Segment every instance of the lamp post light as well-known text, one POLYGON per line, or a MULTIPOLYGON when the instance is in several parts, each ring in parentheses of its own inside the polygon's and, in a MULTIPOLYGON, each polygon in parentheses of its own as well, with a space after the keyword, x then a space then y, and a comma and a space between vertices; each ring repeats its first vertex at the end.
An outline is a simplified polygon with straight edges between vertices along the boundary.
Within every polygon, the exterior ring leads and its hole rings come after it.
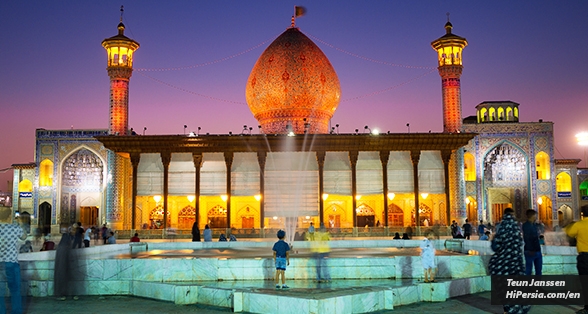
POLYGON ((584 147, 584 157, 585 167, 588 168, 588 160, 587 156, 588 142, 588 132, 580 132, 575 136, 579 145, 584 147))

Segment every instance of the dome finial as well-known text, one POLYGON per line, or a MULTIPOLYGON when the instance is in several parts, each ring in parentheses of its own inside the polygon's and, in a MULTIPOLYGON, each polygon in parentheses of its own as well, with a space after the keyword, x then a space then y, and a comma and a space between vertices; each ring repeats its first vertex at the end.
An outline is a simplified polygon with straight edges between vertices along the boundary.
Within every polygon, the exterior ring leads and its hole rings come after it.
POLYGON ((445 25, 446 32, 447 34, 451 34, 452 26, 451 22, 450 21, 450 13, 448 12, 446 13, 447 17, 447 23, 445 25))
POLYGON ((120 15, 120 23, 122 23, 123 19, 124 7, 125 6, 121 5, 120 10, 121 14, 120 15))

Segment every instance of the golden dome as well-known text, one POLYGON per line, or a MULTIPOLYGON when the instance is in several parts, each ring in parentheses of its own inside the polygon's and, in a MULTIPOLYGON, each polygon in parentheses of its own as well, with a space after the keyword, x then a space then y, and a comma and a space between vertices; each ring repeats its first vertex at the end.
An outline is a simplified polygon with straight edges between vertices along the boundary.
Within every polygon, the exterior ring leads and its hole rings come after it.
POLYGON ((286 133, 290 124, 294 133, 328 133, 329 121, 336 109, 340 100, 340 86, 337 74, 326 56, 312 41, 297 28, 291 27, 274 40, 258 59, 249 76, 246 88, 246 99, 250 109, 262 127, 262 131, 267 134, 286 133))

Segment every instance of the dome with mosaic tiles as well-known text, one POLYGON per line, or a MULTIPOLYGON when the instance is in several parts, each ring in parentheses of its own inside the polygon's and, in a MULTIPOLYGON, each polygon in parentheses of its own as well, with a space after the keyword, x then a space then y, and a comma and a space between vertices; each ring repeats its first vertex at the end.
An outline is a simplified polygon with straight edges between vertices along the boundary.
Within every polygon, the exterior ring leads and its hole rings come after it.
POLYGON ((291 130, 298 134, 306 133, 329 133, 329 121, 336 109, 340 100, 340 85, 336 72, 328 59, 315 43, 295 27, 291 27, 274 40, 261 55, 254 66, 249 76, 246 88, 246 99, 250 109, 262 128, 262 133, 271 134, 286 133, 291 130))

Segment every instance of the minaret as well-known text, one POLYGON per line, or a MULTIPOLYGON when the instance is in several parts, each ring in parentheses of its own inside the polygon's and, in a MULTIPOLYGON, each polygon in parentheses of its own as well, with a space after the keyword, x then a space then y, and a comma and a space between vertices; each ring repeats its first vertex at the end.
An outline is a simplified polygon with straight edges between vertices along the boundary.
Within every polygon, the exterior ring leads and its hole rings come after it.
POLYGON ((443 130, 447 133, 453 133, 460 132, 462 123, 461 110, 461 94, 460 79, 462 71, 462 49, 467 46, 467 42, 465 38, 452 34, 452 25, 449 21, 445 24, 446 34, 431 43, 432 47, 438 52, 438 70, 442 80, 443 106, 443 130))
POLYGON ((133 56, 134 51, 139 48, 139 43, 129 38, 124 35, 125 26, 122 22, 122 13, 123 9, 121 6, 121 18, 118 27, 118 34, 102 41, 102 45, 107 51, 107 69, 110 80, 110 104, 109 127, 109 133, 116 135, 126 135, 128 128, 128 95, 129 81, 132 74, 133 56))
MULTIPOLYGON (((445 26, 446 34, 431 43, 432 47, 438 52, 438 70, 442 80, 443 112, 443 132, 448 133, 457 133, 461 132, 462 123, 461 104, 461 92, 460 79, 462 71, 462 52, 467 43, 465 38, 452 34, 452 25, 449 21, 449 13, 448 20, 445 26)), ((457 220, 461 224, 467 217, 465 201, 464 158, 464 150, 461 148, 452 153, 449 165, 450 201, 451 216, 450 220, 457 220)))
MULTIPOLYGON (((139 48, 139 43, 129 38, 124 35, 125 26, 122 22, 123 7, 121 5, 121 17, 118 26, 118 34, 102 41, 102 46, 107 50, 107 70, 110 78, 109 125, 109 134, 123 136, 128 134, 128 100, 129 82, 133 69, 133 52, 139 48)), ((125 207, 125 193, 129 190, 125 183, 125 174, 130 166, 129 161, 112 151, 108 150, 107 155, 107 169, 106 208, 105 216, 103 222, 110 224, 110 228, 122 229, 122 218, 125 207)))

